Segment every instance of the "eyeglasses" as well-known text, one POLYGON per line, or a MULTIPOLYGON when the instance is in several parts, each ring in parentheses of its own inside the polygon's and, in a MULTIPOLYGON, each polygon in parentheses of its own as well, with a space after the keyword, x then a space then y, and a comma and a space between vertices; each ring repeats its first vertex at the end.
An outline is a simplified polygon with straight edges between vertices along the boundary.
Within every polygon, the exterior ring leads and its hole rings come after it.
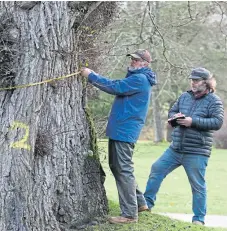
POLYGON ((191 79, 191 82, 197 83, 203 81, 203 79, 201 78, 199 79, 191 79))
POLYGON ((142 61, 142 59, 131 57, 131 60, 138 62, 136 61, 142 61))

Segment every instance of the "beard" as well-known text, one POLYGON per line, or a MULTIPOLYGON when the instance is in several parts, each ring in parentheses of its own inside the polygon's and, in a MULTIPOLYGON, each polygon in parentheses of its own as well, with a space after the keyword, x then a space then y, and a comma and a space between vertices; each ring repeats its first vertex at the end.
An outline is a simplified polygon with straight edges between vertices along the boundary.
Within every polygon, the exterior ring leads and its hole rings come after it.
POLYGON ((130 71, 138 70, 142 68, 143 67, 137 67, 129 66, 128 69, 130 71))
POLYGON ((206 84, 204 84, 199 86, 193 87, 191 87, 191 90, 195 93, 197 93, 204 92, 207 88, 206 84))

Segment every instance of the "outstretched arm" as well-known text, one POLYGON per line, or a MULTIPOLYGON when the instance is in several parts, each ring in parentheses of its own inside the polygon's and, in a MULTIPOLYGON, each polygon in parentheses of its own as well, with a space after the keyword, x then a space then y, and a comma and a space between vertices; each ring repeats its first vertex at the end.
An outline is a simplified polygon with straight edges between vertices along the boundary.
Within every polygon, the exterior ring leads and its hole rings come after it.
POLYGON ((131 95, 141 91, 143 89, 144 81, 142 78, 138 78, 137 76, 131 76, 131 77, 120 80, 111 80, 98 74, 87 68, 83 68, 81 72, 81 75, 88 78, 88 80, 91 84, 95 86, 101 90, 107 93, 115 95, 131 95))

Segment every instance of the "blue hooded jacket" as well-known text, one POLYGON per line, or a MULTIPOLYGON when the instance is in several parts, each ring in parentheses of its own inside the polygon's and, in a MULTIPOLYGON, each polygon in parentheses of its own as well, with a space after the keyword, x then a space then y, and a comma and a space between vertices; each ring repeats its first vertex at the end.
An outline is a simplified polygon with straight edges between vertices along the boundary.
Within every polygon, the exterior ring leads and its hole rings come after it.
POLYGON ((152 86, 156 84, 156 75, 149 67, 145 67, 140 69, 129 71, 124 79, 118 80, 111 80, 99 75, 95 73, 90 73, 88 77, 88 81, 93 85, 105 92, 111 94, 116 95, 115 99, 112 106, 111 112, 109 116, 108 123, 106 131, 106 135, 111 139, 126 142, 135 143, 139 137, 142 128, 145 123, 146 116, 147 114, 150 101, 151 94, 151 90, 152 86))

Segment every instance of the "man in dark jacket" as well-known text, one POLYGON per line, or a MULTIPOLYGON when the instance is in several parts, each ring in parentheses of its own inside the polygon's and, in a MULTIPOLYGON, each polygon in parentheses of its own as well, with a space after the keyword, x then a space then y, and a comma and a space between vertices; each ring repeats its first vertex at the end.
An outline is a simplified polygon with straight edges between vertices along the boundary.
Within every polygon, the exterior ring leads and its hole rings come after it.
POLYGON ((135 180, 132 158, 134 146, 139 136, 141 130, 145 122, 146 117, 150 100, 152 86, 156 83, 156 77, 153 71, 147 66, 151 61, 150 53, 146 50, 140 49, 133 53, 126 55, 131 57, 131 62, 126 77, 120 80, 111 80, 98 74, 87 68, 82 68, 81 73, 84 77, 88 77, 89 82, 103 91, 116 96, 112 106, 111 112, 109 116, 106 134, 109 138, 109 166, 115 178, 119 196, 119 200, 121 211, 121 216, 117 217, 111 217, 109 220, 110 223, 126 223, 137 222, 138 218, 138 211, 148 210, 142 191, 139 190, 135 180))
MULTIPOLYGON (((149 209, 153 207, 156 199, 156 195, 163 180, 168 174, 181 165, 183 166, 187 175, 191 186, 193 197, 192 207, 194 215, 191 221, 195 224, 203 225, 206 212, 206 191, 205 174, 206 168, 211 151, 213 139, 213 131, 220 129, 223 123, 224 112, 223 105, 219 97, 214 94, 216 83, 215 79, 207 69, 203 68, 195 68, 192 72, 189 78, 191 79, 191 90, 182 94, 169 111, 169 118, 174 118, 176 120, 175 127, 172 133, 172 142, 169 148, 164 153, 152 166, 150 175, 147 183, 146 190, 144 195, 149 209), (180 119, 176 119, 176 118, 184 116, 180 119)), ((168 121, 173 124, 174 124, 172 119, 168 121)))

